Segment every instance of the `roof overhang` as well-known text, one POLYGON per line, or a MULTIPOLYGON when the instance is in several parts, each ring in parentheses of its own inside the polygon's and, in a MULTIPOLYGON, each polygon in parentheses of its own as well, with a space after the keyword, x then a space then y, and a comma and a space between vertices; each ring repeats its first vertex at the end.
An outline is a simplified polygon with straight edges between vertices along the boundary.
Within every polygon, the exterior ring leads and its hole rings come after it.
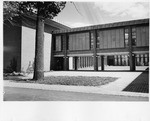
POLYGON ((109 28, 120 27, 125 26, 136 25, 145 24, 149 24, 149 19, 141 19, 137 20, 133 20, 129 21, 117 22, 113 23, 103 24, 91 26, 81 27, 69 29, 63 30, 57 30, 53 31, 53 34, 57 34, 66 33, 75 32, 84 31, 91 30, 102 29, 109 28))

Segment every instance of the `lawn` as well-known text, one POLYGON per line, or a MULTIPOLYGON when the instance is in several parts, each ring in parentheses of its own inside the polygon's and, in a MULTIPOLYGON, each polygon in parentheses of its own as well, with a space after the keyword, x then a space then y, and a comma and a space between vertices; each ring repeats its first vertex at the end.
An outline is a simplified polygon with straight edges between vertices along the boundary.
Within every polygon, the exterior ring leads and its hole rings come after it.
POLYGON ((107 84, 116 80, 118 78, 108 77, 99 77, 83 76, 51 76, 49 77, 45 77, 44 81, 42 81, 38 82, 44 84, 48 84, 53 85, 51 84, 60 85, 67 85, 82 86, 99 86, 107 84))
POLYGON ((17 82, 30 83, 38 83, 42 84, 55 85, 67 85, 82 86, 99 86, 107 84, 113 82, 119 78, 109 77, 102 77, 94 76, 96 77, 88 76, 49 76, 44 78, 44 81, 36 81, 32 80, 20 79, 15 76, 16 77, 11 76, 13 77, 5 77, 4 80, 13 80, 17 82))

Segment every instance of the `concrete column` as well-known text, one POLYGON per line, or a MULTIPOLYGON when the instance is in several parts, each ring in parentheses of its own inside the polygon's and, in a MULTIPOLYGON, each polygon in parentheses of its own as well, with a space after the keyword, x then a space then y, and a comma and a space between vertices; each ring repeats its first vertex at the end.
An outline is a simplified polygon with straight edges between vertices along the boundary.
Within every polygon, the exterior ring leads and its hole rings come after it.
POLYGON ((132 45, 132 34, 131 27, 129 27, 129 39, 128 37, 129 41, 129 59, 130 67, 130 71, 135 71, 135 54, 132 53, 132 48, 133 50, 132 45))
POLYGON ((80 57, 78 57, 78 68, 80 68, 80 57))
POLYGON ((145 54, 143 54, 143 66, 145 66, 145 54))
POLYGON ((92 30, 93 34, 93 39, 94 43, 93 54, 94 58, 93 56, 94 67, 94 71, 98 71, 98 66, 97 53, 97 34, 95 29, 93 32, 92 30))
POLYGON ((69 69, 69 59, 66 55, 64 58, 64 71, 70 70, 69 69))
POLYGON ((87 67, 87 60, 85 55, 85 67, 87 67))
POLYGON ((85 57, 86 59, 86 67, 88 67, 87 64, 87 56, 85 57))
POLYGON ((84 57, 84 67, 86 67, 86 57, 84 57))
POLYGON ((80 68, 82 68, 82 60, 80 56, 80 68))
POLYGON ((122 55, 120 55, 120 64, 122 67, 122 55))
POLYGON ((54 34, 52 34, 51 45, 51 49, 50 62, 50 70, 54 70, 55 68, 55 63, 54 54, 54 50, 55 46, 54 48, 55 45, 54 40, 55 42, 54 38, 55 40, 54 34))
POLYGON ((108 66, 107 65, 107 56, 104 56, 104 65, 108 66))
POLYGON ((83 68, 83 57, 81 55, 81 68, 83 68))
POLYGON ((105 56, 101 55, 101 69, 103 72, 104 68, 104 57, 105 56))
POLYGON ((88 67, 88 57, 86 57, 86 67, 88 67))
POLYGON ((74 56, 74 64, 75 70, 77 70, 77 66, 78 62, 76 61, 78 61, 76 56, 75 58, 74 56))
POLYGON ((84 67, 86 67, 86 57, 84 55, 84 67))
POLYGON ((89 67, 89 57, 87 55, 87 67, 89 67))
POLYGON ((144 61, 143 54, 141 54, 141 65, 143 66, 144 61))
POLYGON ((84 69, 84 55, 82 58, 82 66, 84 69))
POLYGON ((90 64, 89 62, 90 66, 92 65, 91 62, 91 57, 89 58, 90 64))
POLYGON ((67 56, 67 34, 63 34, 62 37, 63 48, 64 60, 64 69, 65 71, 69 70, 69 58, 67 56))
POLYGON ((114 55, 115 64, 113 65, 117 66, 117 55, 114 55))

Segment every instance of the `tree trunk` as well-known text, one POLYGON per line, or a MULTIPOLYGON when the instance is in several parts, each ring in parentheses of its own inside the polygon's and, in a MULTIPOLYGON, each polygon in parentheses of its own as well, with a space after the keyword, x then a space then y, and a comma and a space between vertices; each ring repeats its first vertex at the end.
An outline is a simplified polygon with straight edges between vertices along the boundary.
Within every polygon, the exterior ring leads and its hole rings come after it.
POLYGON ((34 73, 33 80, 41 81, 44 80, 44 20, 42 19, 42 15, 41 17, 39 13, 37 16, 36 25, 36 36, 35 51, 35 58, 34 73))

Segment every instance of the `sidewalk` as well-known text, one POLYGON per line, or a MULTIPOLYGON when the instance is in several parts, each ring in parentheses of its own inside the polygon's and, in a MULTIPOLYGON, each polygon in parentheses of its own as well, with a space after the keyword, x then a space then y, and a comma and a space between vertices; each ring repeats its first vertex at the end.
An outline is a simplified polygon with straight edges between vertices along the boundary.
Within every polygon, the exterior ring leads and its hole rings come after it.
MULTIPOLYGON (((90 76, 111 77, 118 77, 119 79, 113 82, 106 85, 103 85, 99 87, 75 86, 56 85, 49 85, 30 83, 24 83, 14 82, 10 80, 5 80, 4 82, 4 86, 7 87, 14 87, 29 88, 34 89, 51 90, 61 91, 76 92, 92 93, 99 94, 105 94, 114 95, 131 96, 147 97, 150 95, 147 93, 141 93, 129 92, 121 91, 125 88, 134 80, 143 72, 85 72, 69 71, 71 72, 65 71, 54 71, 52 72, 47 72, 46 71, 45 76, 90 76)), ((26 77, 23 78, 32 78, 33 75, 31 74, 26 77)))
POLYGON ((145 71, 147 72, 144 72, 137 77, 133 82, 126 87, 123 91, 136 92, 149 93, 149 71, 145 71))

